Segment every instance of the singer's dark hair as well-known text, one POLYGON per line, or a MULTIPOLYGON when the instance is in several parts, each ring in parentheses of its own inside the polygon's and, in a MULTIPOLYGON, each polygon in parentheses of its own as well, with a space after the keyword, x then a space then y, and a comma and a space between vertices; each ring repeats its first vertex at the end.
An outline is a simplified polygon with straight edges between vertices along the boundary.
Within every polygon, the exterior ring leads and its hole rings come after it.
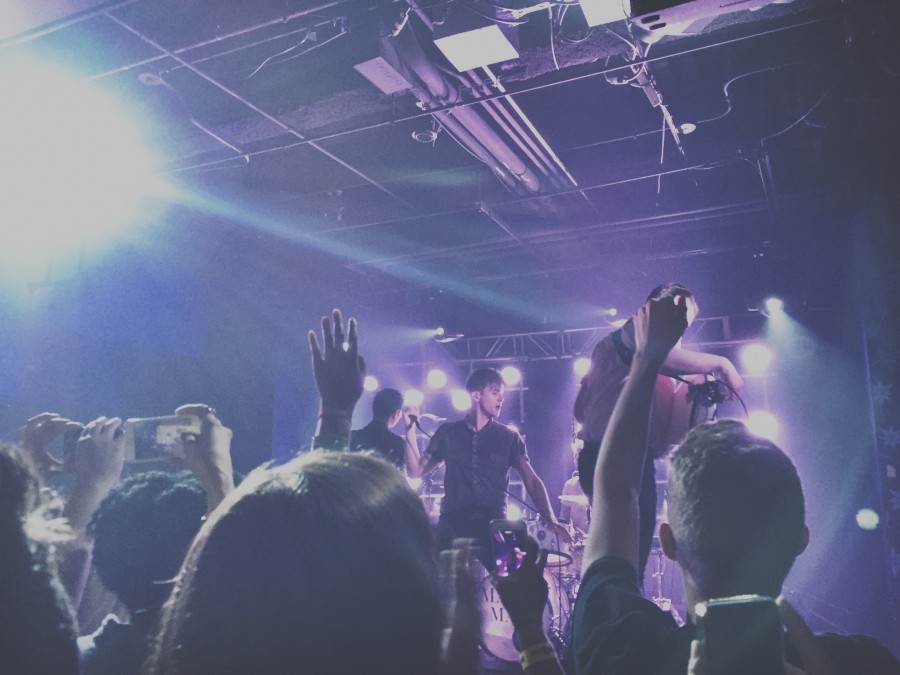
POLYGON ((390 388, 379 390, 373 400, 373 418, 383 421, 387 421, 393 414, 402 408, 403 402, 403 396, 398 390, 390 388))

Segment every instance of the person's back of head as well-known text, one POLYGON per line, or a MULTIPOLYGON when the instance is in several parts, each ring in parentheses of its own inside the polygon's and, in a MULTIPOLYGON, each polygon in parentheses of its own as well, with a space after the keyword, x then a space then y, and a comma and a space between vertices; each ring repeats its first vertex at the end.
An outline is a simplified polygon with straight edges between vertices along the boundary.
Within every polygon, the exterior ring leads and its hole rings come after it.
POLYGON ((42 496, 36 475, 25 459, 12 447, 0 443, 0 663, 2 672, 19 673, 78 673, 79 667, 74 618, 66 596, 56 572, 52 544, 66 538, 66 529, 55 524, 50 506, 42 496))
POLYGON ((132 475, 109 493, 96 510, 88 526, 88 533, 93 539, 93 563, 102 582, 128 608, 133 620, 142 616, 151 620, 164 602, 171 588, 171 581, 178 572, 192 540, 200 528, 207 506, 204 490, 190 472, 148 471, 132 475))
POLYGON ((480 368, 473 371, 466 380, 466 390, 470 393, 481 391, 486 387, 490 385, 504 385, 505 383, 502 374, 498 371, 492 368, 480 368))
POLYGON ((212 515, 192 547, 164 612, 157 644, 146 667, 148 672, 286 673, 307 672, 321 675, 364 672, 423 675, 438 671, 441 619, 430 525, 421 503, 396 469, 380 459, 364 453, 331 453, 313 452, 277 468, 256 470, 212 515))
POLYGON ((403 407, 403 396, 398 390, 390 388, 386 388, 377 392, 373 399, 372 407, 373 409, 373 419, 386 422, 398 411, 403 407))
POLYGON ((679 561, 703 597, 718 597, 750 593, 778 595, 785 577, 807 541, 803 492, 796 468, 786 454, 772 442, 751 433, 744 424, 736 420, 727 419, 698 425, 672 453, 668 484, 668 517, 679 561))

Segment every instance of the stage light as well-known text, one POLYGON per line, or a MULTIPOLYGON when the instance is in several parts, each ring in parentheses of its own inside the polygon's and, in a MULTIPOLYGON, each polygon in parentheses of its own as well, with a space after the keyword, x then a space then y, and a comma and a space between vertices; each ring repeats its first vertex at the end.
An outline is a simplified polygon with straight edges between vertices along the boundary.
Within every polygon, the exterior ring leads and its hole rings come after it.
POLYGON ((766 299, 764 304, 765 310, 764 314, 769 317, 780 314, 784 312, 784 304, 782 300, 776 297, 771 297, 766 299))
POLYGON ((522 379, 522 373, 516 366, 506 366, 499 371, 506 385, 513 387, 521 383, 522 379))
POLYGON ((0 197, 5 225, 0 230, 0 254, 8 258, 8 265, 29 266, 58 254, 78 254, 86 247, 104 244, 141 214, 144 198, 167 196, 151 154, 144 146, 140 133, 126 110, 100 88, 43 64, 10 58, 0 65, 0 89, 5 95, 0 111, 0 128, 4 129, 3 151, 0 155, 0 197))
POLYGON ((371 375, 366 375, 364 379, 364 390, 371 392, 376 391, 379 387, 379 382, 377 378, 371 375))
POLYGON ((435 44, 455 68, 460 72, 518 58, 519 54, 517 47, 517 26, 498 23, 476 11, 459 3, 451 3, 447 10, 446 19, 435 26, 433 34, 435 44))
POLYGON ((874 530, 878 527, 880 520, 878 513, 872 509, 868 508, 864 508, 859 510, 856 516, 856 521, 859 527, 864 530, 870 531, 874 530))
POLYGON ((618 312, 617 308, 613 307, 608 310, 608 315, 613 317, 617 316, 618 312))
POLYGON ((445 335, 445 330, 442 326, 438 326, 434 331, 434 335, 439 337, 445 335))
POLYGON ((576 375, 582 377, 586 375, 589 371, 591 366, 591 362, 590 358, 586 357, 578 357, 573 362, 573 369, 576 375))
POLYGON ((631 11, 631 4, 629 0, 579 0, 587 25, 591 27, 628 19, 631 11))
POLYGON ((434 389, 439 389, 445 386, 448 380, 446 373, 444 371, 437 369, 432 369, 427 374, 426 380, 429 388, 434 389))
POLYGON ((780 430, 780 426, 776 418, 770 413, 766 411, 759 410, 750 412, 746 423, 748 428, 755 434, 759 436, 773 441, 777 440, 780 430))
POLYGON ((416 389, 408 389, 404 394, 404 404, 414 406, 421 406, 424 401, 424 393, 416 389))
POLYGON ((753 343, 745 347, 741 353, 741 360, 748 371, 755 373, 760 373, 766 370, 772 361, 773 355, 770 349, 766 346, 760 343, 753 343))
POLYGON ((523 516, 522 510, 518 504, 512 503, 508 503, 507 507, 507 511, 506 518, 509 520, 521 520, 523 516))
POLYGON ((469 410, 472 404, 471 396, 465 389, 455 389, 451 394, 451 400, 452 404, 456 410, 461 412, 469 410))

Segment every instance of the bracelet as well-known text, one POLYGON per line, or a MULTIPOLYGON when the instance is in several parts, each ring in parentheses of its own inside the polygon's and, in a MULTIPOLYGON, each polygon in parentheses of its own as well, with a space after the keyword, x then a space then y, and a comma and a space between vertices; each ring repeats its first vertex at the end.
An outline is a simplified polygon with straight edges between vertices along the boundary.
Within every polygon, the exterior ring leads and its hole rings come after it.
POLYGON ((530 647, 520 652, 520 662, 524 671, 532 666, 547 661, 556 659, 556 654, 552 646, 547 641, 530 647))

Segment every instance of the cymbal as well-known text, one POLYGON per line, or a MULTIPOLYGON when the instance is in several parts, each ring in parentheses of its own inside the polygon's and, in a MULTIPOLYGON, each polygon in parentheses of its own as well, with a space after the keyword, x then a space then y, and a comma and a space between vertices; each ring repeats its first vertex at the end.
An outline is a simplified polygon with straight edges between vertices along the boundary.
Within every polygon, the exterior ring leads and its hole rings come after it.
POLYGON ((579 495, 561 495, 558 497, 561 502, 571 504, 587 507, 589 505, 587 497, 584 495, 579 495))

